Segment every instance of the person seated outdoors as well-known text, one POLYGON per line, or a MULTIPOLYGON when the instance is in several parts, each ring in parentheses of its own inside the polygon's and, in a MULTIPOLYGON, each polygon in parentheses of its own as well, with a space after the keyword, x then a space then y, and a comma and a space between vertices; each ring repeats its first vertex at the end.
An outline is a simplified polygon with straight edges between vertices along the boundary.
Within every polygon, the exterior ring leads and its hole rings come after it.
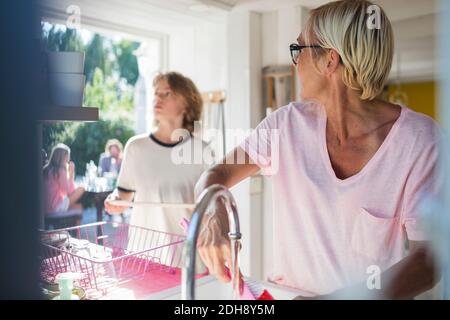
POLYGON ((102 177, 106 173, 110 173, 117 177, 120 170, 122 162, 122 155, 123 145, 119 140, 115 139, 111 139, 107 141, 105 148, 105 152, 101 154, 99 162, 99 167, 100 171, 102 177))
POLYGON ((73 215, 79 216, 76 220, 78 225, 81 221, 81 216, 83 208, 79 201, 83 195, 85 190, 81 187, 75 187, 74 179, 75 175, 75 164, 70 159, 70 148, 64 144, 60 143, 53 148, 48 162, 43 169, 45 204, 46 217, 63 217, 73 215))

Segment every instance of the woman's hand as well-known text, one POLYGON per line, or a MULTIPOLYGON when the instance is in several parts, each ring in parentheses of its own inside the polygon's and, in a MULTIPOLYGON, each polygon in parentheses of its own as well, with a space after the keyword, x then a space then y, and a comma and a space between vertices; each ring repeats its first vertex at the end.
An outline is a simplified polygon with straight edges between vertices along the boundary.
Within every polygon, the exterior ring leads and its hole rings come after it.
POLYGON ((229 282, 231 278, 226 266, 226 264, 231 268, 231 252, 230 241, 228 235, 229 230, 227 213, 221 201, 217 201, 214 207, 215 212, 207 212, 205 213, 201 224, 197 245, 200 256, 210 272, 220 280, 224 282, 229 282))
POLYGON ((230 244, 225 244, 199 246, 198 249, 201 258, 208 269, 210 273, 223 282, 231 282, 231 276, 225 264, 231 265, 231 261, 230 244))
POLYGON ((122 206, 114 205, 110 202, 116 200, 121 200, 116 194, 112 193, 105 199, 104 204, 105 210, 110 214, 120 214, 124 212, 128 207, 126 206, 122 206))
MULTIPOLYGON (((229 282, 232 280, 230 271, 232 264, 231 248, 228 233, 229 232, 228 217, 222 202, 218 201, 215 209, 216 213, 205 213, 200 229, 197 245, 199 254, 210 273, 223 282, 229 282)), ((242 284, 242 275, 240 272, 240 279, 242 284)))
MULTIPOLYGON (((229 227, 227 213, 221 201, 216 208, 216 213, 212 215, 205 214, 202 222, 197 245, 200 256, 210 272, 222 281, 229 282, 231 279, 227 265, 231 268, 231 250, 228 232, 229 227), (210 219, 208 224, 208 217, 210 219)), ((238 146, 217 164, 203 173, 196 185, 195 190, 196 198, 206 189, 210 186, 216 184, 220 184, 230 188, 251 175, 255 174, 259 171, 259 167, 253 163, 245 151, 238 146), (244 159, 244 164, 236 164, 235 159, 244 159)), ((242 274, 240 284, 242 289, 242 274)))

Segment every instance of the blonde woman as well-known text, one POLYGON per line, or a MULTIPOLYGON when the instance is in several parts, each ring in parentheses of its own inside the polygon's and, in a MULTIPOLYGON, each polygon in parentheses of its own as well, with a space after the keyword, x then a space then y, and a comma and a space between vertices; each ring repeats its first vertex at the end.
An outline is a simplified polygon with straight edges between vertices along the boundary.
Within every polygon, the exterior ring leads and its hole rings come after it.
MULTIPOLYGON (((272 282, 302 290, 305 296, 327 297, 332 294, 339 298, 392 298, 409 299, 431 288, 437 280, 427 248, 427 237, 419 219, 419 206, 424 195, 437 193, 438 128, 433 120, 408 108, 378 99, 391 69, 394 51, 393 29, 385 13, 380 9, 379 28, 368 27, 372 3, 364 0, 346 0, 329 3, 313 10, 304 30, 290 49, 301 84, 303 102, 293 102, 267 117, 243 143, 227 156, 227 160, 219 163, 232 163, 234 158, 245 157, 246 164, 217 164, 203 174, 196 187, 197 194, 210 185, 217 183, 231 187, 260 170, 272 177, 274 214, 274 253, 272 282), (409 243, 409 252, 405 248, 405 242, 409 243)), ((206 233, 201 236, 200 253, 206 265, 223 281, 229 281, 224 265, 229 258, 228 245, 217 246, 215 242, 202 240, 210 237, 206 233)), ((224 236, 227 230, 214 230, 216 238, 224 236)), ((220 211, 218 217, 225 217, 220 211)))
MULTIPOLYGON (((155 97, 154 104, 154 114, 156 130, 149 134, 139 135, 130 139, 125 147, 121 170, 118 177, 117 188, 105 201, 105 210, 111 214, 121 214, 127 207, 112 205, 111 200, 122 200, 140 202, 171 203, 194 203, 194 187, 201 174, 208 166, 210 159, 203 158, 204 161, 183 160, 177 157, 181 154, 201 155, 210 151, 207 145, 193 134, 194 130, 194 123, 200 119, 203 105, 201 95, 192 80, 176 72, 170 72, 157 76, 154 80, 155 97)), ((179 234, 184 233, 179 224, 182 218, 190 219, 192 212, 188 209, 151 207, 143 205, 134 207, 131 214, 130 224, 164 232, 179 234)))
POLYGON ((60 143, 53 148, 48 162, 43 169, 43 173, 45 186, 44 190, 45 196, 45 208, 47 215, 50 215, 60 213, 62 214, 70 209, 82 209, 82 205, 78 202, 81 198, 84 192, 84 188, 80 187, 76 188, 74 183, 75 169, 75 165, 70 159, 70 148, 64 144, 60 143))

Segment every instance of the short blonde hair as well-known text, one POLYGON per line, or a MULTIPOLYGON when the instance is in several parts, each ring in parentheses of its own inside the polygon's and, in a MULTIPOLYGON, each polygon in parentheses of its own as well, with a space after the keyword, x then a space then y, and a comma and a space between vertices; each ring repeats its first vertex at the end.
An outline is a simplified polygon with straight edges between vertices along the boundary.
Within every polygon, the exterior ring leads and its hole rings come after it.
POLYGON ((177 72, 166 72, 168 73, 163 73, 156 76, 153 81, 154 88, 162 79, 166 81, 173 92, 182 96, 186 103, 186 108, 183 120, 183 128, 186 129, 192 133, 194 130, 194 125, 195 121, 199 121, 201 118, 203 106, 203 102, 202 97, 199 91, 193 81, 189 78, 177 72))
POLYGON ((359 92, 361 100, 373 100, 382 92, 392 66, 394 51, 394 37, 391 23, 383 10, 377 6, 379 23, 375 28, 369 28, 368 23, 372 2, 365 0, 342 0, 329 3, 312 10, 306 24, 304 36, 307 44, 311 44, 310 39, 314 39, 315 43, 326 49, 333 49, 337 51, 344 67, 343 80, 346 86, 359 92))

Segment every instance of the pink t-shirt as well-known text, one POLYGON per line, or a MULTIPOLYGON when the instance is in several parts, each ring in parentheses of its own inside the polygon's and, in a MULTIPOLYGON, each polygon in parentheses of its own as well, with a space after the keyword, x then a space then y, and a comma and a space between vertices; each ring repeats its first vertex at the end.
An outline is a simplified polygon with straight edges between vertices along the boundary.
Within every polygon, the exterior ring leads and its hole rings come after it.
POLYGON ((437 192, 437 175, 439 128, 431 118, 402 106, 401 114, 378 151, 359 173, 344 180, 337 178, 331 165, 326 144, 326 114, 323 106, 313 103, 291 103, 267 117, 241 145, 253 161, 262 168, 263 174, 271 175, 273 184, 273 205, 274 255, 272 279, 280 284, 297 288, 315 294, 325 294, 353 284, 365 283, 374 265, 383 271, 405 257, 405 239, 416 241, 426 240, 426 236, 418 219, 420 203, 424 194, 437 192))
POLYGON ((45 187, 44 191, 45 195, 45 211, 47 214, 56 212, 58 208, 63 201, 65 197, 66 197, 75 190, 74 181, 69 179, 67 175, 67 170, 61 169, 59 173, 59 177, 55 178, 52 171, 49 173, 47 178, 44 177, 44 181, 45 187))

